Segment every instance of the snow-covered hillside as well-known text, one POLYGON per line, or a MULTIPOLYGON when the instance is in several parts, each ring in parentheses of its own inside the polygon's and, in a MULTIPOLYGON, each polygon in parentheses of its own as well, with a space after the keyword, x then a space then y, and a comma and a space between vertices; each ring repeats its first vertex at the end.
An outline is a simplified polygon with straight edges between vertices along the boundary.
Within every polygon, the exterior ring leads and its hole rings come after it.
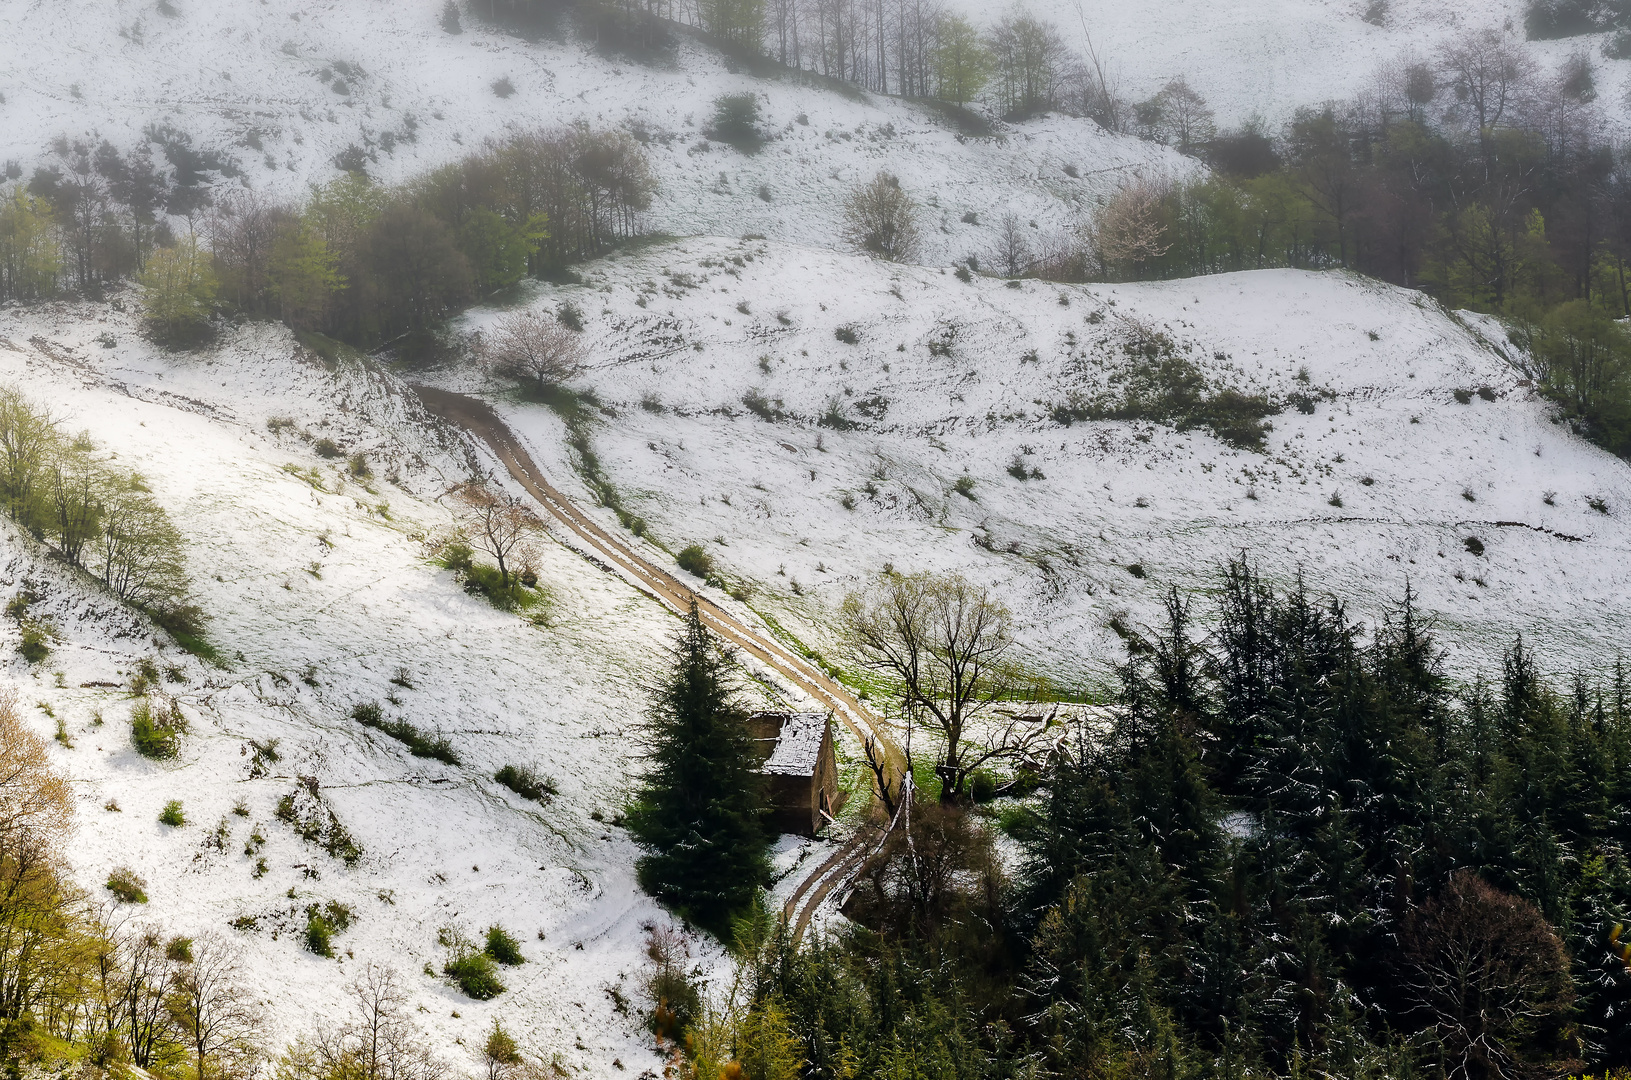
MULTIPOLYGON (((668 549, 702 541, 730 579, 750 582, 759 605, 827 647, 841 598, 880 570, 957 569, 997 586, 1022 619, 1030 662, 1067 686, 1102 678, 1120 649, 1109 623, 1153 621, 1166 587, 1209 588, 1221 563, 1244 549, 1281 585, 1301 569, 1317 592, 1333 591, 1367 615, 1411 584, 1442 619, 1446 643, 1459 655, 1487 665, 1516 629, 1534 638, 1551 665, 1612 657, 1631 628, 1631 468, 1551 422, 1550 412, 1475 319, 1451 316, 1420 295, 1341 274, 1269 271, 1148 285, 1065 286, 994 281, 761 242, 696 239, 597 265, 587 287, 547 288, 535 303, 544 309, 569 298, 590 315, 593 363, 583 382, 612 410, 593 442, 610 479, 668 549), (1102 391, 1130 364, 1122 345, 1161 332, 1217 386, 1308 400, 1275 416, 1263 453, 1228 446, 1206 431, 1130 422, 1059 423, 1049 414, 1072 395, 1102 391), (818 424, 833 409, 851 431, 818 424)), ((510 404, 505 412, 560 477, 573 465, 557 420, 541 408, 510 404)), ((467 321, 478 329, 496 315, 476 312, 467 321)))
POLYGON ((753 233, 818 247, 837 244, 842 197, 879 170, 892 171, 925 206, 923 261, 943 264, 987 250, 1003 210, 1015 213, 1043 234, 1068 230, 1083 208, 1139 171, 1185 176, 1194 164, 1159 146, 1105 133, 1090 121, 1053 116, 971 139, 925 107, 857 91, 733 73, 735 65, 709 47, 681 37, 673 65, 649 66, 601 57, 577 43, 529 42, 466 22, 465 33, 450 36, 439 28, 440 0, 356 0, 318 5, 299 0, 173 5, 173 18, 135 0, 38 0, 12 6, 0 42, 0 155, 31 171, 58 136, 94 143, 104 138, 126 153, 141 142, 149 125, 169 125, 190 137, 195 148, 226 150, 249 187, 292 200, 339 174, 334 159, 353 144, 369 151, 368 172, 390 183, 449 163, 506 134, 579 122, 629 130, 645 141, 661 190, 646 225, 655 232, 736 236, 753 233), (718 96, 746 92, 760 95, 766 144, 748 155, 705 138, 718 96), (499 78, 509 78, 514 94, 500 99, 490 87, 499 78))
MULTIPOLYGON (((1227 4, 1195 0, 1025 0, 1029 10, 1058 24, 1068 44, 1086 53, 1084 32, 1124 93, 1136 100, 1152 95, 1169 79, 1182 75, 1207 98, 1221 124, 1235 125, 1257 116, 1275 125, 1289 118, 1297 108, 1348 98, 1370 89, 1377 67, 1404 57, 1432 61, 1441 46, 1469 30, 1496 29, 1523 35, 1525 0, 1382 0, 1259 0, 1227 4), (1379 25, 1363 18, 1376 5, 1383 9, 1379 25)), ((1529 50, 1549 69, 1576 52, 1585 51, 1599 67, 1599 91, 1610 119, 1624 123, 1626 94, 1631 92, 1631 61, 1605 59, 1599 50, 1605 35, 1590 35, 1570 40, 1530 43, 1529 50)), ((979 23, 990 19, 1001 7, 982 0, 954 0, 954 5, 979 23)))
POLYGON ((69 431, 88 430, 117 465, 139 470, 187 537, 188 566, 225 667, 204 666, 6 527, 0 596, 35 593, 31 613, 56 627, 51 657, 30 667, 16 653, 17 623, 0 620, 3 674, 48 736, 59 719, 68 744, 52 746, 78 797, 78 832, 69 850, 76 878, 99 900, 110 870, 126 865, 147 881, 148 904, 121 908, 119 917, 180 935, 239 926, 257 994, 268 1003, 271 1046, 343 1014, 341 988, 358 962, 386 961, 406 973, 432 1047, 463 1073, 495 1016, 529 1049, 580 1075, 635 1075, 656 1064, 636 1016, 617 1012, 608 988, 637 1001, 644 924, 668 918, 634 886, 632 844, 608 823, 623 807, 639 750, 629 735, 644 702, 639 688, 673 622, 657 605, 560 546, 546 543, 540 573, 554 598, 541 625, 495 610, 427 562, 422 540, 452 524, 437 496, 484 464, 431 423, 399 382, 352 360, 329 366, 277 327, 252 327, 199 354, 166 355, 142 343, 131 319, 98 304, 0 311, 0 379, 51 405, 69 431), (503 973, 510 990, 490 1003, 471 1002, 434 975, 446 957, 437 933, 454 926, 475 937, 497 922, 521 939, 529 963, 503 973), (136 755, 130 742, 131 682, 144 658, 166 673, 159 701, 176 700, 192 726, 178 761, 159 764, 136 755), (364 851, 354 867, 328 855, 275 816, 279 800, 311 783, 364 851), (367 701, 451 742, 461 766, 412 757, 403 745, 350 719, 354 705, 367 701), (323 960, 302 949, 307 904, 347 904, 356 923, 336 940, 338 960, 323 960), (499 765, 535 763, 560 789, 546 807, 524 801, 491 780, 499 765), (367 455, 375 477, 365 482, 317 456, 300 431, 367 455), (156 820, 168 800, 180 799, 189 824, 176 830, 156 820), (256 759, 251 743, 277 742, 278 761, 256 759), (265 837, 263 851, 245 854, 252 832, 265 837))

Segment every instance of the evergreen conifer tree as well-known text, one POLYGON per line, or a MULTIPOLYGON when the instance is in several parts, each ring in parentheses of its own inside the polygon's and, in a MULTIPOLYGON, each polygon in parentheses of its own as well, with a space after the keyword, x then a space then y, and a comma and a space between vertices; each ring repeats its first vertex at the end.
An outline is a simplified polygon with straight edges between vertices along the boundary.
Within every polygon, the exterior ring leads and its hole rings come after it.
POLYGON ((671 668, 653 689, 647 735, 650 772, 628 815, 628 829, 649 851, 638 863, 639 882, 647 892, 700 925, 719 933, 728 928, 730 917, 747 908, 768 876, 767 835, 763 823, 763 780, 730 675, 730 659, 707 630, 693 601, 671 653, 671 668))

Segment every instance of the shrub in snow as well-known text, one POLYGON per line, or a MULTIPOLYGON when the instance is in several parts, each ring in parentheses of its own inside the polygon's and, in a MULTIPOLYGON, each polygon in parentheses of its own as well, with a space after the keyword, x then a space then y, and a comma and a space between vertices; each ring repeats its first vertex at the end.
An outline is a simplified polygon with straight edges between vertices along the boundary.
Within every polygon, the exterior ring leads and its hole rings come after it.
POLYGON ((122 903, 148 903, 148 898, 145 892, 146 881, 128 867, 119 867, 111 872, 105 884, 106 888, 122 903))
POLYGON ((676 557, 676 562, 680 568, 697 577, 706 579, 713 571, 713 558, 698 544, 691 544, 682 549, 676 557))
POLYGON ((36 664, 42 662, 49 657, 51 651, 47 643, 48 635, 42 624, 32 620, 23 620, 21 624, 21 634, 17 651, 28 664, 36 664))
POLYGON ((757 128, 760 117, 760 107, 757 95, 750 93, 722 95, 715 99, 710 136, 744 151, 755 150, 761 140, 757 128))
POLYGON ((644 987, 651 1006, 651 1031, 660 1038, 677 1042, 701 1012, 702 1004, 700 993, 688 976, 690 952, 683 935, 669 927, 652 927, 648 932, 646 954, 652 965, 645 979, 644 987))
MULTIPOLYGON (((545 386, 565 383, 579 374, 583 365, 583 350, 572 328, 560 314, 554 319, 528 310, 502 316, 482 341, 481 356, 484 365, 494 374, 522 379, 545 386)), ((581 320, 573 310, 577 329, 581 330, 581 320)))
MULTIPOLYGON (((438 934, 438 941, 450 950, 450 954, 442 969, 443 973, 468 996, 477 1000, 489 1000, 504 992, 506 988, 498 976, 494 959, 486 952, 481 950, 462 932, 455 928, 446 928, 438 934)), ((520 952, 517 945, 516 956, 520 952)))
POLYGON ((138 702, 132 711, 131 721, 133 746, 141 756, 156 760, 172 759, 178 755, 180 736, 186 732, 185 717, 174 702, 168 710, 157 709, 146 699, 138 702))
POLYGON ((525 958, 521 952, 518 940, 501 926, 495 924, 487 929, 484 953, 496 962, 509 966, 515 966, 525 963, 525 958))
POLYGON ((181 800, 169 800, 158 817, 159 822, 173 828, 179 828, 186 824, 186 820, 181 800))
POLYGON ((540 774, 533 767, 506 764, 495 773, 494 780, 524 798, 546 804, 558 791, 554 779, 540 774))
POLYGON ((916 204, 903 190, 897 178, 881 171, 870 181, 855 190, 845 202, 843 228, 844 240, 859 249, 891 261, 908 261, 917 250, 919 235, 916 223, 916 204))
POLYGON ((319 846, 332 857, 339 858, 348 865, 354 864, 363 855, 363 850, 322 799, 314 780, 308 785, 303 785, 279 798, 275 817, 289 826, 305 841, 319 846))
POLYGON ((584 328, 582 311, 572 302, 568 301, 562 303, 557 310, 556 317, 561 324, 576 332, 581 332, 584 328))
POLYGON ((308 912, 307 924, 304 934, 304 943, 307 950, 319 956, 330 958, 334 956, 332 944, 333 928, 320 912, 308 912))
POLYGON ((406 720, 391 720, 383 717, 380 705, 376 702, 368 702, 354 706, 351 717, 365 726, 379 731, 405 744, 413 756, 439 760, 450 765, 458 765, 461 761, 444 736, 431 737, 406 720))

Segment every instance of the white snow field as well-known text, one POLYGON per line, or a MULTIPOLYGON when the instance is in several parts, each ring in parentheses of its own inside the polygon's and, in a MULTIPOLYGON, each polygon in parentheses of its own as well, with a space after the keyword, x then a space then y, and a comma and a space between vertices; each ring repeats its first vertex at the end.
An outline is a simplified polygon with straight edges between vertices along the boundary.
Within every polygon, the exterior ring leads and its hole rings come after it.
MULTIPOLYGON (((592 363, 582 382, 608 407, 592 442, 609 479, 667 549, 702 542, 726 577, 754 589, 752 604, 829 653, 841 598, 883 570, 958 570, 995 586, 1019 616, 1028 664, 1063 688, 1102 684, 1121 646, 1110 625, 1152 623, 1166 588, 1212 588, 1221 564, 1244 549, 1279 586, 1301 570, 1316 593, 1334 593, 1370 619, 1409 582, 1440 622, 1453 657, 1489 667, 1520 629, 1555 669, 1612 659, 1631 627, 1631 468, 1561 427, 1509 357, 1514 350, 1478 317, 1448 314, 1421 295, 1344 274, 1266 271, 1157 284, 1076 286, 1003 282, 764 242, 696 239, 597 264, 584 287, 546 287, 533 303, 542 311, 569 299, 587 314, 592 363), (1164 334, 1219 388, 1315 397, 1312 415, 1291 407, 1274 417, 1263 453, 1228 446, 1206 430, 1129 422, 1055 422, 1052 407, 1105 388, 1130 365, 1122 344, 1152 331, 1164 334), (819 426, 832 408, 852 430, 819 426)), ((553 413, 513 402, 502 408, 561 481, 576 464, 553 413)), ((467 317, 474 330, 498 316, 489 310, 467 317)))
POLYGON ((0 311, 0 378, 51 404, 70 432, 86 428, 118 466, 138 469, 187 537, 188 565, 225 668, 203 665, 8 527, 0 590, 7 598, 27 589, 42 598, 29 610, 55 625, 52 656, 31 668, 16 655, 17 623, 0 621, 2 676, 48 736, 59 718, 73 747, 51 744, 79 797, 78 831, 69 851, 78 882, 101 900, 109 871, 127 865, 146 880, 149 904, 119 908, 119 917, 169 933, 228 932, 246 945, 256 989, 271 1007, 266 1033, 274 1045, 343 1015, 341 990, 356 963, 386 961, 406 973, 432 1046, 462 1072, 474 1068, 483 1033, 498 1016, 526 1048, 580 1075, 632 1075, 659 1066, 636 1015, 616 1012, 610 988, 638 1003, 644 924, 668 919, 634 884, 632 844, 608 823, 626 803, 640 748, 630 738, 644 704, 641 688, 674 621, 656 604, 558 545, 546 544, 540 576, 554 594, 545 626, 494 610, 427 561, 421 539, 452 524, 437 497, 477 466, 457 442, 441 437, 397 381, 351 360, 330 368, 277 327, 251 327, 198 354, 162 354, 142 344, 132 320, 97 304, 0 311), (440 979, 442 927, 478 936, 496 922, 517 935, 530 962, 502 973, 509 990, 490 1003, 472 1002, 440 979), (192 724, 178 761, 153 763, 131 749, 129 683, 143 657, 175 673, 161 684, 192 724), (364 852, 349 868, 275 818, 278 799, 303 787, 308 777, 364 852), (410 756, 404 745, 349 718, 354 705, 367 701, 453 743, 460 767, 410 756), (303 950, 305 906, 335 900, 356 913, 330 961, 303 950), (524 801, 491 780, 499 765, 536 763, 560 787, 546 807, 524 801), (301 430, 368 454, 376 476, 365 485, 313 453, 301 430), (254 779, 251 741, 277 739, 279 759, 254 779), (258 878, 244 847, 254 830, 264 836, 267 872, 258 878), (176 830, 156 821, 169 799, 181 799, 189 824, 176 830), (294 421, 279 434, 266 428, 272 417, 294 421), (253 929, 226 929, 247 916, 253 929))
MULTIPOLYGON (((1167 80, 1182 76, 1207 99, 1221 125, 1233 126, 1257 117, 1276 127, 1301 107, 1317 107, 1372 90, 1377 69, 1405 58, 1432 63, 1441 47, 1468 31, 1493 29, 1523 37, 1525 0, 1275 0, 1235 0, 1227 3, 1181 0, 1023 0, 1029 11, 1058 25, 1068 45, 1086 54, 1089 42, 1122 92, 1136 101, 1154 94, 1167 80), (1384 9, 1379 24, 1364 19, 1375 5, 1384 9)), ((1597 67, 1599 95, 1606 117, 1625 131, 1627 94, 1631 92, 1631 61, 1606 59, 1600 50, 1606 34, 1528 44, 1544 70, 1553 70, 1577 51, 1589 55, 1597 67)), ((1008 6, 986 0, 953 0, 952 5, 979 23, 988 22, 1008 6)))
POLYGON ((894 173, 925 206, 922 259, 945 264, 988 249, 1004 210, 1052 235, 1070 229, 1085 207, 1140 172, 1187 176, 1196 165, 1164 147, 1105 132, 1090 121, 1054 115, 971 139, 924 106, 858 91, 731 73, 735 65, 709 47, 682 36, 672 66, 649 66, 599 56, 576 42, 527 41, 485 29, 472 18, 458 36, 439 29, 440 0, 356 0, 317 4, 302 0, 227 0, 213 5, 177 0, 173 19, 136 0, 30 0, 0 14, 0 159, 15 161, 27 176, 60 136, 93 144, 104 138, 126 153, 144 141, 147 126, 168 124, 190 136, 196 149, 225 149, 243 172, 236 182, 292 201, 339 174, 334 157, 353 144, 370 149, 369 174, 394 184, 446 164, 509 134, 575 123, 630 130, 643 140, 662 189, 645 225, 655 232, 736 236, 752 233, 815 246, 837 244, 843 196, 881 169, 894 173), (759 94, 767 143, 753 155, 705 138, 717 97, 734 93, 759 94), (509 78, 515 93, 499 99, 489 87, 499 78, 509 78))

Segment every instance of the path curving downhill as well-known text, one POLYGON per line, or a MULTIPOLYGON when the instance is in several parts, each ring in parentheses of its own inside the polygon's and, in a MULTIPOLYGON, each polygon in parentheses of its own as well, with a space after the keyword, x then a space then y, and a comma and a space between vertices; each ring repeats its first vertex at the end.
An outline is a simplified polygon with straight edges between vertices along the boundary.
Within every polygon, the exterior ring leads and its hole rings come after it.
MULTIPOLYGON (((428 412, 483 441, 514 478, 553 519, 569 530, 581 554, 605 566, 643 592, 683 615, 694 601, 704 624, 722 639, 775 670, 832 711, 860 741, 875 738, 883 748, 891 771, 897 779, 903 771, 904 757, 884 725, 844 687, 803 656, 749 625, 604 529, 549 482, 514 433, 485 401, 449 391, 417 385, 413 386, 428 412)), ((819 907, 866 859, 875 830, 863 826, 798 884, 783 910, 798 939, 819 907)))

